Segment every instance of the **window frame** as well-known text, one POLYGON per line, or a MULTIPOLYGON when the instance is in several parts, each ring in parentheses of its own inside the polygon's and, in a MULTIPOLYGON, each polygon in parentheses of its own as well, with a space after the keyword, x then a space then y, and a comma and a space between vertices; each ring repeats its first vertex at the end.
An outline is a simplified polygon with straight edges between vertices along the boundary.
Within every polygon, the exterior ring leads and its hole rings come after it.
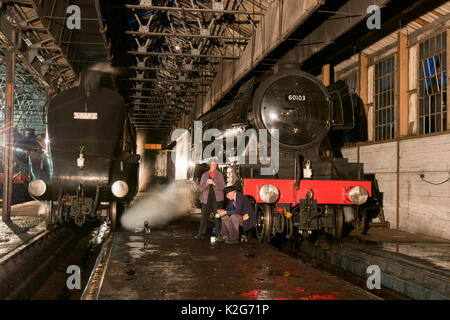
MULTIPOLYGON (((375 59, 373 59, 372 67, 373 65, 373 75, 372 88, 373 98, 371 103, 373 110, 373 142, 386 142, 395 140, 398 134, 398 84, 398 51, 390 52, 390 50, 385 54, 381 54, 375 59), (393 88, 383 91, 379 91, 377 94, 376 87, 377 81, 382 80, 385 76, 390 76, 391 81, 393 81, 393 88), (377 74, 377 65, 392 58, 393 66, 390 72, 381 76, 377 74), (385 91, 391 91, 392 97, 389 98, 390 102, 390 105, 385 105, 377 108, 377 96, 382 97, 384 93, 388 93, 385 91), (388 109, 390 110, 390 121, 388 122, 377 123, 378 116, 377 111, 381 114, 388 109), (385 128, 386 132, 382 132, 381 138, 377 132, 378 128, 385 128), (391 130, 387 129, 390 124, 391 130), (387 137, 388 133, 390 137, 387 137)), ((385 117, 387 120, 388 116, 386 112, 385 117)))
MULTIPOLYGON (((417 60, 416 58, 417 72, 416 76, 417 78, 416 98, 417 108, 417 114, 416 118, 417 124, 417 136, 428 136, 430 135, 448 132, 450 130, 449 107, 449 102, 450 100, 448 87, 449 69, 449 60, 450 56, 449 51, 450 45, 448 40, 449 36, 450 28, 446 27, 441 27, 428 34, 419 40, 416 41, 417 49, 417 60), (426 95, 422 97, 420 94, 421 92, 420 83, 422 79, 420 76, 421 75, 422 61, 420 54, 420 45, 426 41, 431 39, 435 39, 439 35, 441 35, 441 42, 442 40, 442 36, 446 31, 446 48, 441 47, 441 55, 445 49, 446 63, 445 69, 447 81, 446 97, 445 101, 446 107, 446 122, 442 121, 440 130, 431 131, 431 116, 436 115, 437 112, 431 113, 431 105, 429 108, 430 113, 427 115, 430 117, 429 122, 429 129, 427 134, 425 131, 425 124, 421 133, 420 123, 421 125, 421 119, 425 118, 425 114, 421 116, 420 107, 420 102, 421 98, 430 98, 431 95, 426 95), (444 131, 444 126, 447 128, 444 131)), ((443 112, 442 107, 443 99, 443 95, 441 92, 441 109, 440 114, 442 119, 443 112)), ((427 79, 425 73, 423 79, 427 79)), ((428 57, 426 59, 428 60, 432 57, 428 57)))

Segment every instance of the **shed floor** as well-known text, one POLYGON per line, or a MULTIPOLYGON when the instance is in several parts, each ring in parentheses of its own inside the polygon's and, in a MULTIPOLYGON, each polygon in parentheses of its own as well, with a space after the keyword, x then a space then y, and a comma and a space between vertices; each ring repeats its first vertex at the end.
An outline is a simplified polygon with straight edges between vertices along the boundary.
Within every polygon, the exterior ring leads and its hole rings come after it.
MULTIPOLYGON (((20 204, 12 205, 11 219, 12 223, 6 223, 0 220, 0 258, 16 248, 36 235, 46 230, 45 221, 44 216, 39 214, 40 204, 38 201, 31 201, 20 204)), ((2 211, 0 207, 0 216, 2 211)))
POLYGON ((175 300, 182 299, 235 300, 239 299, 304 300, 335 299, 378 299, 377 297, 334 276, 293 258, 268 245, 259 243, 251 238, 247 244, 229 245, 222 243, 210 244, 210 240, 194 240, 193 236, 198 227, 199 219, 193 215, 178 220, 160 229, 153 229, 150 235, 125 231, 117 232, 114 236, 111 252, 99 299, 166 299, 175 300))

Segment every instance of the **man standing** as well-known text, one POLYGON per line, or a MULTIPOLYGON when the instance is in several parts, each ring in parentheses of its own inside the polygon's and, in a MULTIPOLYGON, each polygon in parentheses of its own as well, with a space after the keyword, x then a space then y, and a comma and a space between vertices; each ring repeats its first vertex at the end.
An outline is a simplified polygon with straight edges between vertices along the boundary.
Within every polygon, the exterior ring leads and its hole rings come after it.
POLYGON ((222 217, 222 228, 221 237, 216 240, 221 241, 225 240, 225 243, 230 244, 238 243, 239 239, 239 226, 243 226, 244 230, 246 231, 256 226, 256 216, 252 205, 248 198, 240 192, 233 186, 229 186, 224 189, 226 196, 230 201, 229 204, 225 210, 218 210, 219 215, 222 217))
MULTIPOLYGON (((213 161, 210 164, 210 169, 202 175, 200 183, 201 199, 202 206, 201 211, 202 212, 198 234, 193 238, 198 239, 204 239, 207 229, 209 215, 211 211, 215 214, 217 210, 223 208, 224 195, 223 192, 225 185, 223 174, 217 170, 217 162, 213 161)), ((221 223, 220 218, 215 217, 214 219, 217 234, 220 234, 221 223)))

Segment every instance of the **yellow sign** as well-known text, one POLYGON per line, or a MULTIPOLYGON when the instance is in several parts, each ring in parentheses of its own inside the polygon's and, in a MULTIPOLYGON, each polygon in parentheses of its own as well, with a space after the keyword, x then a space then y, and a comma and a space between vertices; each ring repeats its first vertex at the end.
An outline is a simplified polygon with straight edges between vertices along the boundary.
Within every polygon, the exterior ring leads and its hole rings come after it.
POLYGON ((160 150, 162 149, 162 145, 160 144, 145 144, 145 149, 148 150, 160 150))

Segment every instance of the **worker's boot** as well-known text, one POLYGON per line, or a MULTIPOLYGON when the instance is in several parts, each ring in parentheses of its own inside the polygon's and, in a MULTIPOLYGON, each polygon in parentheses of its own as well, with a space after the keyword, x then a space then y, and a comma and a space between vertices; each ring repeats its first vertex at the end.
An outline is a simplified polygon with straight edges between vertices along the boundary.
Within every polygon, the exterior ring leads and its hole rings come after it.
POLYGON ((236 239, 226 239, 225 242, 225 244, 237 244, 240 242, 236 239))
POLYGON ((220 235, 216 238, 216 242, 223 242, 227 240, 227 237, 225 236, 220 235))

